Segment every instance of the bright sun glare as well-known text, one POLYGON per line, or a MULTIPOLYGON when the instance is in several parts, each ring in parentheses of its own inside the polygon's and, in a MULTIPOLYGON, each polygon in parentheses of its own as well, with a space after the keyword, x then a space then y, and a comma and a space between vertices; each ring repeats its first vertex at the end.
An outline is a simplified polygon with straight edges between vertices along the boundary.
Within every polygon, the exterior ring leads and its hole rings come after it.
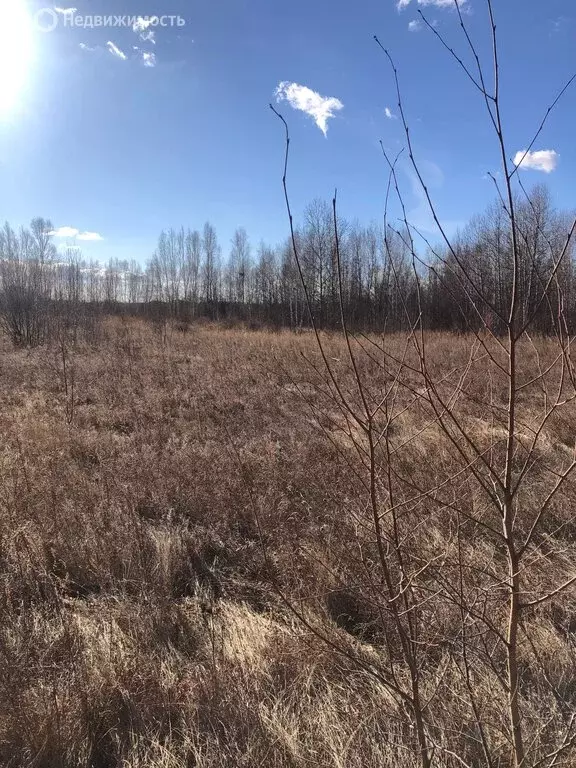
POLYGON ((33 49, 32 23, 27 7, 26 0, 3 0, 0 12, 0 119, 6 117, 19 105, 29 72, 33 49))

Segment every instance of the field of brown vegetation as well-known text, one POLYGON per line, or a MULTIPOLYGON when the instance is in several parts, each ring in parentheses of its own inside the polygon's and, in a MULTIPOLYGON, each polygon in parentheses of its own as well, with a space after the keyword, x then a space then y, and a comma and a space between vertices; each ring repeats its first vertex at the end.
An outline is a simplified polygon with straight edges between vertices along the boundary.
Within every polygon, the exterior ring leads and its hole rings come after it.
MULTIPOLYGON (((329 374, 312 333, 282 333, 109 319, 93 343, 65 339, 26 352, 2 343, 0 390, 0 765, 42 768, 193 768, 248 766, 347 768, 422 765, 422 747, 414 717, 418 709, 434 766, 508 766, 511 758, 506 685, 507 566, 498 538, 502 523, 489 496, 497 481, 488 469, 499 462, 506 420, 506 382, 475 337, 431 332, 426 341, 426 364, 439 399, 434 401, 419 372, 417 347, 405 334, 352 340, 364 390, 359 391, 342 334, 322 336, 329 374), (377 405, 372 430, 365 431, 353 414, 364 398, 377 405), (447 403, 438 416, 432 402, 447 403)), ((576 766, 573 730, 576 695, 576 589, 569 583, 576 563, 575 480, 568 474, 574 455, 576 412, 553 344, 528 338, 520 344, 517 421, 513 471, 521 481, 515 499, 515 532, 526 544, 522 568, 523 607, 517 642, 520 698, 527 766, 576 766), (552 397, 563 404, 538 428, 552 397)), ((497 364, 501 351, 491 338, 491 352, 497 364)))

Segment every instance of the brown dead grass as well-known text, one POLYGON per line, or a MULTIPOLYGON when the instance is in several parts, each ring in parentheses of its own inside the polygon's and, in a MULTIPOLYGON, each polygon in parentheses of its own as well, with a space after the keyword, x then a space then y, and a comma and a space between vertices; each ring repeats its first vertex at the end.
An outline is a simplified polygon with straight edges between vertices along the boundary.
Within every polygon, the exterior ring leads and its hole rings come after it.
MULTIPOLYGON (((363 590, 358 546, 371 547, 356 525, 364 512, 354 468, 362 470, 362 436, 333 403, 312 336, 200 327, 184 333, 170 327, 165 339, 143 322, 109 320, 98 347, 70 346, 66 381, 59 350, 47 347, 23 353, 4 345, 0 367, 0 659, 0 765, 51 768, 271 766, 415 766, 418 758, 403 709, 380 683, 331 650, 293 617, 272 585, 279 586, 326 635, 374 665, 386 655, 374 594, 363 590), (264 558, 257 520, 269 555, 264 558)), ((426 609, 424 693, 434 702, 431 720, 439 743, 453 746, 472 766, 484 765, 447 637, 457 637, 458 611, 444 603, 426 609)), ((421 484, 457 474, 457 458, 417 392, 422 383, 408 371, 409 387, 399 386, 388 428, 399 471, 398 493, 409 494, 405 479, 421 484)), ((568 702, 574 703, 576 599, 573 589, 530 615, 524 632, 540 655, 545 675, 568 702)), ((535 594, 567 576, 576 556, 575 487, 571 480, 550 508, 548 557, 538 560, 530 577, 535 594)), ((481 445, 493 443, 503 425, 488 417, 484 399, 504 403, 505 387, 480 361, 470 366, 466 394, 454 406, 481 445)), ((431 558, 452 539, 451 523, 441 505, 420 503, 405 514, 411 552, 431 558)), ((508 749, 498 724, 505 720, 495 675, 479 662, 474 683, 499 765, 507 765, 508 749)), ((470 339, 436 334, 427 349, 434 372, 447 393, 470 352, 470 339)), ((574 447, 576 407, 571 405, 548 423, 536 448, 551 466, 559 467, 574 447)), ((525 707, 535 732, 554 706, 539 674, 526 675, 525 707)), ((465 529, 464 558, 472 569, 499 563, 493 544, 473 527, 465 529)), ((352 400, 357 397, 340 336, 323 338, 335 373, 352 400)), ((394 377, 365 354, 360 363, 372 397, 378 400, 394 377)), ((522 395, 521 418, 526 440, 541 408, 541 392, 528 390, 522 395)), ((483 500, 465 478, 455 480, 450 492, 481 515, 483 500)), ((535 470, 521 499, 528 513, 537 503, 541 477, 535 470)), ((454 577, 449 546, 435 584, 454 577)), ((387 348, 401 358, 405 339, 387 339, 387 348)), ((535 366, 533 351, 527 344, 524 354, 527 377, 535 366)), ((438 752, 438 766, 460 765, 448 752, 438 752)), ((538 345, 541 363, 554 355, 548 341, 538 345)), ((526 667, 533 651, 525 640, 526 667)), ((574 765, 572 752, 559 765, 574 765)))

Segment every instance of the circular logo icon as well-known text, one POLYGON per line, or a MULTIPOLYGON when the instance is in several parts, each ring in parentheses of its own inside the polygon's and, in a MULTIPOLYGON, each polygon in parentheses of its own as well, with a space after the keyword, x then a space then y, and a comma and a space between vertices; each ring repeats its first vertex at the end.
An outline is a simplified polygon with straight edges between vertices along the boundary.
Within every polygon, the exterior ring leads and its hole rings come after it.
POLYGON ((36 29, 43 33, 52 32, 58 25, 58 15, 56 11, 50 8, 43 8, 36 12, 33 17, 33 22, 36 29))

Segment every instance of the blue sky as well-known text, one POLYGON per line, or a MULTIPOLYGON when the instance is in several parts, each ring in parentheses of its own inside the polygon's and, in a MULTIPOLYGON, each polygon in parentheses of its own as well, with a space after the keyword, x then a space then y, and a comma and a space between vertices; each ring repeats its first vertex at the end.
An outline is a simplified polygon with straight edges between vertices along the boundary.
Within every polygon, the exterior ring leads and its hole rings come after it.
MULTIPOLYGON (((184 225, 199 229, 208 218, 216 227, 225 253, 235 226, 244 226, 255 244, 262 238, 274 245, 288 233, 281 186, 283 127, 267 108, 280 84, 283 98, 277 105, 289 122, 292 144, 289 184, 297 217, 314 197, 330 198, 338 186, 341 215, 366 221, 381 220, 387 176, 378 141, 394 153, 405 144, 390 69, 372 38, 375 33, 396 59, 417 156, 449 230, 453 231, 490 202, 494 190, 484 174, 498 169, 497 149, 480 98, 429 31, 416 25, 419 7, 447 40, 466 54, 456 12, 440 0, 399 0, 325 1, 219 0, 77 0, 60 8, 76 7, 76 15, 181 16, 186 26, 89 28, 67 25, 58 11, 58 27, 49 33, 38 30, 52 17, 39 9, 56 7, 43 1, 1 0, 0 105, 0 219, 19 225, 38 215, 51 218, 55 227, 92 233, 79 243, 87 257, 149 259, 161 228, 184 225), (324 125, 296 107, 311 105, 319 115, 326 106, 335 114, 324 125)), ((510 157, 526 147, 550 100, 576 67, 576 10, 568 0, 494 0, 501 49, 502 91, 510 157)), ((574 208, 573 180, 576 167, 574 88, 564 97, 533 149, 550 153, 533 158, 536 169, 522 169, 524 183, 547 182, 558 206, 574 208)), ((487 64, 490 58, 485 0, 464 0, 465 19, 487 64)), ((400 170, 409 210, 417 225, 431 230, 430 219, 407 165, 400 170)))

